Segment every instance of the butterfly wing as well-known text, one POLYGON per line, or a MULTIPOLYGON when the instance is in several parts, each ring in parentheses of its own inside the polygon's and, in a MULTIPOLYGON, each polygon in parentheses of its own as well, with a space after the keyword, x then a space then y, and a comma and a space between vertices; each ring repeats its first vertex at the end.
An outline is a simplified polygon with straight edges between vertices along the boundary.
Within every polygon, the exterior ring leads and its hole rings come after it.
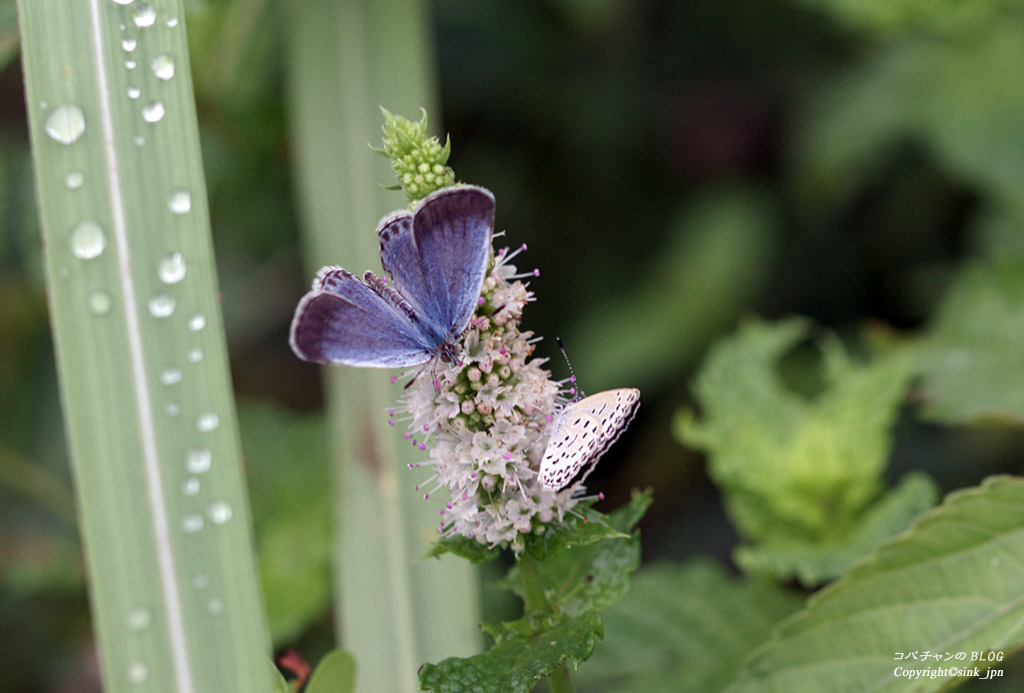
POLYGON ((318 274, 312 289, 299 303, 291 326, 290 345, 299 357, 308 361, 362 367, 405 367, 424 363, 432 357, 435 350, 411 315, 383 297, 350 273, 339 267, 324 267, 318 274))
POLYGON ((396 287, 421 317, 426 331, 436 332, 437 346, 463 333, 476 307, 487 267, 493 229, 495 203, 493 195, 485 189, 474 186, 457 186, 443 189, 428 195, 414 213, 396 212, 383 219, 378 227, 382 265, 396 287))
POLYGON ((640 402, 640 391, 634 388, 623 388, 602 392, 568 404, 560 414, 540 465, 539 478, 543 485, 555 491, 565 488, 587 467, 593 465, 619 437, 635 416, 640 402))

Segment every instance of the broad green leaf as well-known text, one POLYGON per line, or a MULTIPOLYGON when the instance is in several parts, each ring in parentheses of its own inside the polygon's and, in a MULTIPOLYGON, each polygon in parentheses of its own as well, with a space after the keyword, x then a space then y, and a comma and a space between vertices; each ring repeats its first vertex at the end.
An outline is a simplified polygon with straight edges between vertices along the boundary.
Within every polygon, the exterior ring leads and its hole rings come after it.
POLYGON ((703 412, 699 422, 690 411, 680 414, 675 427, 681 441, 708 452, 710 475, 722 489, 730 516, 744 538, 753 542, 794 540, 829 543, 852 531, 867 506, 876 499, 891 443, 889 432, 906 389, 910 373, 908 352, 900 350, 874 360, 869 366, 854 363, 835 339, 822 339, 824 390, 810 401, 785 388, 775 371, 778 360, 809 332, 803 321, 793 319, 774 324, 751 320, 742 325, 737 334, 713 347, 694 388, 703 412))
MULTIPOLYGON (((910 652, 950 653, 992 651, 1008 653, 1024 645, 1024 605, 1020 588, 1024 580, 1024 479, 994 476, 978 487, 952 493, 941 506, 927 513, 907 532, 879 548, 874 555, 853 567, 846 576, 814 597, 804 610, 785 623, 770 641, 747 662, 731 693, 817 690, 876 691, 907 691, 909 679, 893 676, 896 668, 924 671, 943 667, 932 660, 906 658, 910 652)), ((947 686, 953 677, 947 675, 915 680, 913 691, 933 691, 947 686)))
POLYGON ((278 643, 294 640, 313 621, 322 617, 330 608, 330 522, 327 435, 322 415, 298 417, 280 407, 267 404, 243 403, 239 409, 240 430, 250 478, 259 552, 260 572, 273 642, 278 643))
POLYGON ((87 577, 105 690, 271 691, 273 681, 265 664, 270 645, 256 576, 252 534, 220 308, 182 2, 126 3, 99 1, 28 0, 18 3, 30 133, 60 387, 88 573, 87 577))
POLYGON ((305 688, 303 693, 352 693, 355 689, 357 668, 355 660, 349 652, 342 650, 333 650, 325 655, 318 664, 312 674, 305 688))
POLYGON ((731 577, 712 560, 701 559, 685 564, 659 563, 643 567, 633 576, 633 587, 625 598, 601 614, 607 634, 585 666, 578 671, 577 680, 581 687, 624 693, 675 693, 719 691, 734 680, 740 663, 753 649, 769 638, 773 626, 802 606, 802 599, 768 583, 731 577))
POLYGON ((424 664, 420 674, 420 688, 438 693, 459 693, 467 691, 500 691, 504 693, 519 693, 528 691, 541 679, 567 662, 575 666, 590 657, 596 643, 603 633, 600 618, 592 611, 577 618, 565 617, 554 626, 536 633, 525 621, 508 624, 495 632, 499 641, 485 653, 467 658, 448 658, 436 664, 424 664), (531 637, 522 631, 535 632, 531 637))
POLYGON ((930 329, 930 341, 921 365, 923 377, 921 385, 925 417, 950 424, 969 423, 987 420, 1024 424, 1024 391, 1015 375, 1024 371, 1024 260, 966 267, 950 289, 930 329))
MULTIPOLYGON (((611 537, 595 542, 561 551, 539 563, 538 568, 547 599, 555 607, 573 616, 578 616, 587 611, 602 611, 621 599, 630 590, 630 574, 640 566, 640 538, 637 532, 627 538, 611 537)), ((629 504, 612 512, 607 519, 609 525, 622 532, 630 532, 651 504, 651 493, 635 492, 629 504)), ((520 597, 525 598, 518 567, 514 567, 502 584, 520 597)))
POLYGON ((938 486, 924 473, 911 473, 866 509, 858 524, 846 535, 835 542, 827 544, 796 539, 782 539, 751 546, 741 546, 735 551, 734 560, 750 575, 767 575, 784 582, 795 578, 806 586, 815 586, 839 577, 851 563, 868 554, 883 541, 907 528, 918 515, 934 505, 939 495, 938 486))
POLYGON ((584 546, 608 538, 629 538, 628 534, 615 529, 609 522, 606 516, 590 507, 580 504, 575 507, 574 511, 581 514, 582 518, 575 514, 569 514, 558 524, 545 526, 543 533, 526 536, 526 551, 539 561, 544 561, 561 551, 574 547, 584 546))

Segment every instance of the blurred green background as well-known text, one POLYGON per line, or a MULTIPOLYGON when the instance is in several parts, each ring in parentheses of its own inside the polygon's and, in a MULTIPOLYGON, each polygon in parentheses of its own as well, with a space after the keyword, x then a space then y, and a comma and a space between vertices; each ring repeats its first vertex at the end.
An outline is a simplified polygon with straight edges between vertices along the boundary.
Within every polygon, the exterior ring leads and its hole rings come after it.
MULTIPOLYGON (((458 179, 489 187, 498 199, 497 222, 509 245, 529 244, 520 265, 542 270, 523 324, 546 338, 538 348, 559 376, 567 374, 552 338, 562 336, 585 391, 636 385, 644 391, 639 418, 590 478, 611 509, 627 501, 631 487, 654 486, 656 503, 643 522, 645 560, 710 554, 726 559, 735 541, 699 455, 680 446, 671 435, 671 416, 692 401, 688 385, 709 343, 733 330, 742 315, 805 315, 854 342, 867 326, 912 332, 924 328, 956 271, 974 260, 1021 256, 1024 241, 1024 0, 687 0, 547 0, 543 2, 440 0, 430 2, 442 111, 429 114, 438 134, 450 133, 458 179)), ((288 21, 289 3, 254 0, 192 0, 187 19, 223 304, 273 631, 277 645, 298 647, 313 659, 330 645, 327 564, 327 467, 318 370, 289 353, 287 331, 294 305, 312 280, 300 267, 281 24, 288 21)), ((0 692, 98 690, 47 317, 13 0, 0 0, 0 664, 0 692)), ((898 430, 889 474, 924 468, 947 490, 973 484, 990 473, 1019 471, 1024 435, 1003 429, 955 430, 904 419, 898 430)), ((810 350, 791 359, 795 382, 814 365, 810 350)))

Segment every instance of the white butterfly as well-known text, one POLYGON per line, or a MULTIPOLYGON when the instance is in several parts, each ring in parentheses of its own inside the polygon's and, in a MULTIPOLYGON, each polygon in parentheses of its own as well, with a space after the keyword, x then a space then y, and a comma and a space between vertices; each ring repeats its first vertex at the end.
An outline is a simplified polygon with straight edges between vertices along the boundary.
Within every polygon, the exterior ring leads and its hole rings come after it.
POLYGON ((618 438, 635 416, 640 402, 640 390, 633 388, 622 388, 602 392, 568 403, 563 409, 554 424, 554 428, 540 465, 539 478, 542 484, 552 490, 559 491, 571 483, 585 467, 592 467, 600 457, 618 438))

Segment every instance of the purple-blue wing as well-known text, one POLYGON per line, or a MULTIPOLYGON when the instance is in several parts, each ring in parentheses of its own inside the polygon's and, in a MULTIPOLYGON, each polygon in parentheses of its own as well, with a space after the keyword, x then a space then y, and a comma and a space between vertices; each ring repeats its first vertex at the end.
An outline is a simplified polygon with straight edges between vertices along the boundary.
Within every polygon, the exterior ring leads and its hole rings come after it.
POLYGON ((299 303, 292 322, 289 342, 294 352, 302 359, 315 362, 362 367, 405 367, 421 364, 433 357, 436 348, 430 345, 419 327, 409 315, 389 303, 355 276, 339 267, 324 267, 319 272, 311 290, 299 303))
POLYGON ((415 213, 397 212, 384 218, 378 228, 383 269, 401 294, 409 301, 423 321, 436 330, 443 340, 461 335, 475 310, 486 271, 493 233, 495 204, 493 194, 478 186, 457 186, 440 190, 425 197, 415 213))

